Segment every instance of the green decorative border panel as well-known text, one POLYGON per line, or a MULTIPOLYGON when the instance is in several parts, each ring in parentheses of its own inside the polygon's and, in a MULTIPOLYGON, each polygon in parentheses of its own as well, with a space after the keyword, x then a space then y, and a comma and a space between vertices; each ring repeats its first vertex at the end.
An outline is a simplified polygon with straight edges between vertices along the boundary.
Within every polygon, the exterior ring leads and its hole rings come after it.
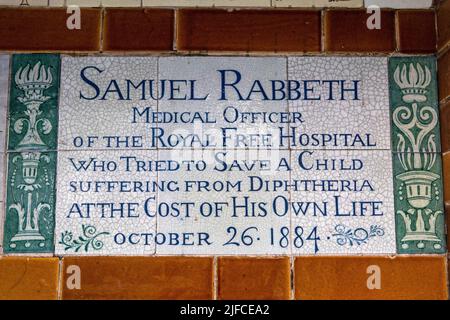
POLYGON ((9 108, 8 171, 7 177, 4 240, 4 251, 8 253, 53 252, 54 248, 55 203, 56 152, 57 142, 58 108, 58 100, 60 69, 60 55, 44 54, 27 54, 25 55, 14 55, 12 60, 9 108))
POLYGON ((45 54, 28 54, 26 55, 13 55, 12 59, 9 110, 9 128, 8 151, 18 151, 24 149, 36 149, 57 150, 58 99, 59 87, 60 59, 59 55, 45 54))
POLYGON ((394 182, 394 194, 396 221, 397 249, 398 253, 424 253, 429 254, 446 252, 445 237, 445 227, 442 194, 442 174, 440 152, 439 119, 439 112, 437 98, 436 61, 434 57, 396 57, 389 60, 390 97, 392 126, 392 139, 394 182))

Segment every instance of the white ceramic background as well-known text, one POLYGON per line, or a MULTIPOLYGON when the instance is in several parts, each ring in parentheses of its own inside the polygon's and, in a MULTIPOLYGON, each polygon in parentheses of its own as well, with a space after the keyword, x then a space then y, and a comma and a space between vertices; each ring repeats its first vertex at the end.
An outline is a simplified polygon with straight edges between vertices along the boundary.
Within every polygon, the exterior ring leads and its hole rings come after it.
POLYGON ((10 59, 9 55, 0 55, 0 151, 1 149, 0 156, 0 221, 1 225, 0 230, 0 253, 2 252, 3 240, 3 229, 4 209, 5 191, 4 193, 5 177, 5 159, 6 127, 8 95, 8 91, 9 85, 8 86, 9 76, 9 67, 10 59))
MULTIPOLYGON (((148 149, 148 130, 153 125, 144 123, 132 123, 133 107, 142 106, 148 106, 156 110, 157 106, 153 100, 140 101, 139 93, 133 91, 129 100, 119 100, 117 94, 109 93, 104 100, 100 99, 104 94, 113 79, 123 89, 126 84, 126 79, 142 80, 149 79, 157 80, 157 58, 153 57, 76 57, 62 56, 59 116, 58 150, 91 149, 107 149, 107 143, 101 138, 107 136, 117 136, 138 135, 144 138, 144 149, 148 149), (81 79, 80 74, 85 67, 94 67, 103 71, 103 73, 91 68, 85 73, 88 79, 96 83, 101 92, 98 98, 93 100, 80 99, 80 92, 85 97, 90 98, 94 97, 96 93, 94 88, 81 79), (80 148, 74 148, 74 138, 79 137, 85 139, 89 136, 96 136, 100 138, 97 143, 91 146, 84 145, 80 148)), ((115 89, 114 84, 110 88, 115 89)))
MULTIPOLYGON (((396 252, 395 239, 395 221, 393 197, 392 157, 390 151, 315 151, 302 157, 307 166, 313 167, 315 162, 334 159, 344 160, 345 167, 350 166, 354 159, 361 161, 363 166, 361 170, 355 171, 347 171, 339 167, 335 170, 321 166, 319 170, 315 167, 311 170, 304 170, 298 164, 298 158, 302 151, 296 151, 291 153, 291 162, 293 167, 292 180, 315 180, 319 182, 323 180, 333 181, 331 190, 311 189, 304 189, 296 192, 291 191, 292 202, 296 203, 297 210, 292 210, 292 228, 299 226, 304 229, 304 245, 300 246, 293 245, 293 254, 307 255, 336 254, 342 255, 353 254, 387 254, 396 252), (357 211, 353 211, 353 202, 359 203, 361 201, 376 202, 376 215, 371 215, 373 206, 369 204, 364 204, 365 212, 361 212, 359 204, 357 211), (321 240, 317 243, 319 251, 315 251, 315 243, 311 240, 305 240, 314 228, 317 227, 317 235, 321 240), (356 180, 356 191, 348 191, 340 186, 342 180, 349 181, 350 190, 355 190, 352 182, 356 180), (361 188, 365 180, 369 181, 370 187, 361 188), (321 210, 314 210, 314 201, 321 210), (327 208, 327 215, 322 214, 324 206, 327 208), (338 196, 338 209, 336 205, 336 196, 338 196), (346 231, 339 237, 340 230, 346 231), (360 230, 356 230, 362 227, 366 231, 360 230), (301 206, 304 210, 298 210, 301 206), (370 232, 372 226, 374 232, 370 232), (368 236, 364 232, 368 231, 368 236)), ((291 240, 295 240, 294 233, 291 240)))
MULTIPOLYGON (((156 173, 137 171, 131 159, 128 164, 124 157, 135 157, 143 161, 155 161, 157 157, 156 151, 144 151, 62 151, 58 152, 56 223, 55 238, 55 252, 59 255, 72 255, 76 254, 91 255, 117 254, 138 255, 151 254, 155 253, 155 244, 153 240, 145 240, 141 234, 154 234, 156 230, 156 219, 151 213, 155 211, 157 193, 145 189, 146 182, 150 184, 156 181, 156 173), (66 249, 65 245, 61 243, 63 232, 71 232, 74 239, 82 235, 82 225, 90 225, 96 227, 96 233, 108 232, 108 235, 101 235, 97 239, 103 242, 103 246, 97 250, 89 245, 87 251, 83 246, 78 252, 73 248, 66 249), (118 164, 114 171, 108 171, 95 170, 90 165, 88 170, 78 169, 82 160, 88 163, 93 159, 105 160, 109 162, 108 168, 113 168, 112 162, 118 164), (124 208, 122 212, 118 210, 112 212, 106 205, 104 210, 97 205, 103 203, 114 203, 115 209, 124 208), (119 234, 117 242, 113 239, 119 232, 132 240, 122 244, 123 237, 119 234), (90 182, 89 192, 81 192, 80 182, 84 183, 85 189, 90 182), (89 210, 91 216, 87 217, 87 204, 97 204, 89 210), (126 209, 131 202, 133 211, 126 209), (120 187, 124 188, 122 192, 118 191, 120 187), (83 212, 81 217, 78 212, 83 212), (74 207, 75 203, 79 207, 74 207), (145 213, 150 212, 150 216, 145 213)), ((154 239, 149 235, 147 239, 154 239)))
MULTIPOLYGON (((197 97, 208 97, 202 101, 170 101, 166 99, 159 102, 159 112, 168 112, 196 111, 204 113, 208 112, 216 118, 216 123, 203 124, 199 122, 181 125, 172 123, 159 125, 169 134, 174 133, 187 134, 194 133, 200 135, 210 134, 216 144, 207 147, 212 148, 220 148, 224 147, 222 140, 223 135, 219 128, 224 127, 231 128, 236 127, 237 131, 230 131, 226 133, 235 136, 239 134, 248 136, 250 134, 276 134, 279 126, 287 128, 287 124, 254 122, 237 124, 227 123, 223 120, 223 113, 226 108, 232 106, 243 112, 249 111, 256 112, 287 112, 287 104, 286 100, 278 101, 264 101, 259 94, 252 95, 252 101, 239 101, 239 97, 231 87, 227 87, 227 101, 220 100, 221 96, 221 75, 217 70, 238 70, 242 77, 241 81, 236 85, 244 97, 248 94, 255 80, 260 80, 267 87, 268 81, 273 79, 286 80, 286 58, 253 58, 231 57, 161 57, 159 61, 159 79, 181 79, 196 80, 197 97)), ((237 146, 231 142, 236 140, 232 138, 225 146, 231 148, 248 148, 249 146, 241 143, 237 146)), ((227 83, 234 82, 234 73, 227 72, 227 83)), ((271 148, 279 148, 278 140, 273 138, 271 148)), ((192 148, 198 148, 203 146, 196 144, 192 148)))
MULTIPOLYGON (((290 246, 283 247, 270 242, 270 228, 278 229, 290 225, 290 211, 279 210, 280 214, 276 214, 272 208, 275 198, 281 196, 289 200, 289 191, 252 191, 251 187, 250 176, 257 176, 270 183, 276 180, 289 180, 289 173, 286 169, 279 166, 283 158, 289 165, 289 150, 281 150, 260 151, 252 150, 238 150, 234 152, 228 151, 226 156, 219 150, 200 150, 180 152, 168 150, 159 150, 159 159, 186 160, 203 160, 208 164, 205 171, 183 169, 176 172, 162 172, 158 178, 160 182, 164 180, 174 180, 178 182, 179 192, 158 192, 159 204, 164 203, 194 202, 192 214, 188 219, 184 216, 174 217, 158 218, 158 232, 194 232, 207 232, 210 236, 212 245, 192 246, 157 246, 157 254, 208 254, 235 255, 256 254, 260 255, 279 254, 290 254, 290 246), (222 185, 228 183, 235 184, 241 182, 239 188, 223 191, 207 191, 203 188, 199 191, 188 182, 193 180, 208 182, 213 190, 212 184, 222 185), (250 164, 253 160, 264 161, 265 165, 264 170, 259 167, 244 171, 238 171, 229 168, 235 160, 243 167, 245 161, 250 164), (208 214, 209 206, 203 203, 221 203, 223 210, 216 216, 202 216, 201 209, 204 205, 204 212, 208 214), (247 200, 248 210, 241 208, 233 209, 233 197, 236 203, 243 205, 247 200), (215 160, 218 156, 226 164, 227 170, 221 171, 225 167, 223 163, 215 160), (261 203, 265 207, 265 213, 258 207, 261 203), (257 208, 253 209, 251 203, 255 203, 257 208), (250 237, 243 240, 246 235, 250 237)), ((258 188, 255 182, 253 188, 258 188)))
MULTIPOLYGON (((376 143, 376 147, 367 147, 355 146, 359 149, 379 149, 390 150, 390 129, 389 96, 387 58, 351 57, 293 57, 288 59, 288 78, 293 80, 308 79, 335 80, 347 80, 347 86, 353 80, 360 80, 359 87, 359 100, 339 100, 340 94, 334 94, 335 100, 329 101, 323 99, 316 101, 289 101, 289 112, 299 111, 303 114, 305 122, 296 126, 298 131, 310 134, 315 133, 338 134, 354 134, 359 133, 363 137, 367 134, 371 134, 372 142, 376 143)), ((351 146, 342 145, 336 146, 317 147, 310 145, 305 148, 330 149, 352 149, 351 146)), ((320 93, 321 97, 329 97, 328 87, 323 87, 320 93)), ((303 149, 302 145, 290 146, 294 149, 303 149)), ((347 93, 345 97, 353 97, 353 93, 347 93)), ((336 86, 335 93, 339 92, 336 86)))
MULTIPOLYGON (((395 230, 392 183, 387 58, 371 57, 294 57, 290 58, 200 57, 62 57, 57 184, 56 253, 62 255, 75 253, 59 243, 63 232, 79 235, 83 224, 95 225, 97 232, 109 232, 99 238, 104 244, 101 250, 79 251, 74 254, 113 255, 247 255, 296 254, 300 255, 323 254, 387 254, 395 252, 395 230), (276 145, 271 148, 192 148, 147 148, 152 127, 164 128, 166 134, 217 133, 224 124, 221 120, 223 109, 231 105, 242 111, 301 112, 305 120, 300 126, 302 133, 330 133, 371 134, 377 146, 368 148, 317 147, 312 149, 315 158, 362 159, 364 168, 356 171, 302 170, 296 165, 296 157, 305 147, 279 149, 276 145), (258 98, 251 101, 238 101, 237 96, 230 93, 228 101, 220 101, 220 80, 218 70, 239 70, 242 76, 241 85, 242 91, 248 91, 255 80, 263 81, 292 79, 297 80, 360 80, 359 101, 264 101, 258 98), (383 201, 382 207, 383 215, 376 217, 316 217, 296 215, 290 208, 297 202, 315 201, 319 203, 332 200, 335 192, 292 191, 288 188, 275 190, 271 188, 256 192, 249 191, 249 176, 259 176, 271 186, 276 180, 291 185, 295 180, 348 179, 369 179, 375 191, 340 192, 343 210, 349 210, 351 201, 383 201), (126 78, 135 81, 173 79, 195 80, 197 97, 208 96, 205 101, 168 100, 154 101, 140 101, 137 94, 130 100, 86 100, 80 99, 80 93, 93 94, 80 79, 80 71, 87 66, 93 66, 105 71, 100 75, 89 75, 104 90, 113 78, 121 85, 126 78), (205 160, 205 170, 189 169, 182 165, 179 170, 124 171, 123 164, 113 171, 77 172, 69 159, 88 160, 92 157, 120 162, 120 156, 134 156, 150 161, 160 160, 165 166, 169 160, 179 163, 205 160), (124 202, 137 202, 141 205, 150 197, 156 197, 150 209, 160 215, 150 218, 141 213, 139 218, 102 218, 97 215, 86 218, 66 218, 73 203, 124 202), (218 122, 214 124, 159 124, 131 123, 132 109, 136 106, 150 106, 159 112, 210 112, 218 122), (155 181, 161 186, 167 183, 175 183, 176 189, 144 192, 71 192, 70 181, 155 181), (111 135, 130 136, 143 136, 144 146, 139 148, 107 148, 104 142, 74 150, 74 137, 105 136, 111 135), (243 210, 234 218, 230 207, 234 197, 240 202, 263 203, 268 213, 263 217, 243 217, 243 210), (240 190, 216 191, 197 190, 194 183, 191 189, 184 188, 189 181, 201 181, 206 184, 242 181, 240 190), (198 208, 204 203, 225 203, 218 217, 203 217, 198 208), (354 236, 352 245, 337 243, 336 225, 344 225, 354 236), (228 166, 235 160, 244 169, 221 172, 213 168, 219 164, 220 152, 228 152, 223 160, 228 166), (282 217, 275 215, 271 205, 277 197, 286 199, 288 209, 282 217), (158 238, 167 237, 158 244, 143 245, 141 234, 156 233, 158 238), (140 243, 119 245, 113 241, 119 231, 140 243), (253 160, 270 160, 270 170, 253 167, 245 169, 244 163, 251 164, 253 160), (361 242, 361 228, 369 231, 372 226, 383 229, 382 234, 376 233, 361 242), (315 253, 313 241, 306 239, 315 226, 321 240, 315 253), (187 237, 186 245, 167 240, 176 234, 177 238, 187 237), (180 205, 186 203, 193 203, 188 218, 180 205), (200 233, 209 234, 208 241, 197 246, 200 233), (282 158, 292 170, 276 169, 282 158), (298 226, 303 228, 301 247, 295 231, 298 226), (239 244, 224 245, 228 240, 239 244), (168 215, 164 208, 171 208, 168 215)), ((239 134, 257 133, 264 129, 277 130, 280 124, 245 123, 236 126, 239 134)), ((283 128, 289 129, 289 124, 282 124, 283 128)))
POLYGON ((366 7, 373 5, 375 5, 381 7, 394 8, 403 9, 412 8, 416 9, 423 8, 430 8, 432 5, 433 1, 431 0, 365 0, 364 3, 366 7))

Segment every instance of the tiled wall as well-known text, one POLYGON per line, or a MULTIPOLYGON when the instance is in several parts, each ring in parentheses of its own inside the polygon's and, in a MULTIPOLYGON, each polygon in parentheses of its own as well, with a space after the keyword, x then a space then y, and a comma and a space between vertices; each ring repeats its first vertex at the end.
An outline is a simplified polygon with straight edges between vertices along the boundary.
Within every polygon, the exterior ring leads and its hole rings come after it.
MULTIPOLYGON (((382 30, 368 31, 365 24, 367 15, 364 9, 288 9, 250 9, 230 11, 218 9, 100 8, 82 8, 82 26, 80 30, 69 30, 65 27, 67 16, 65 8, 0 8, 0 52, 54 52, 116 54, 200 54, 216 55, 339 54, 371 54, 380 55, 425 54, 438 55, 439 94, 441 117, 441 131, 446 209, 448 218, 450 207, 450 0, 445 0, 437 8, 425 9, 382 10, 382 30)), ((5 256, 0 258, 0 299, 26 298, 39 299, 97 299, 112 298, 189 299, 448 299, 447 255, 418 255, 397 257, 176 257, 38 257, 5 256), (379 290, 368 290, 367 281, 372 265, 383 269, 383 287, 379 290), (80 290, 69 290, 70 286, 76 286, 74 266, 82 270, 82 286, 80 290)), ((249 1, 205 1, 210 5, 224 6, 231 2, 233 6, 297 6, 301 1, 249 1)), ((28 1, 30 5, 45 6, 75 3, 90 6, 114 6, 118 1, 28 1)), ((120 2, 124 6, 162 6, 180 5, 180 1, 128 1, 120 2)), ((405 1, 380 1, 366 3, 402 7, 405 1)), ((417 6, 428 8, 432 1, 409 1, 408 9, 417 6)), ((6 108, 7 103, 3 88, 7 85, 0 81, 0 107, 6 108)), ((196 6, 197 1, 183 1, 182 6, 196 6)), ((0 5, 14 5, 19 1, 0 1, 0 5)), ((353 1, 355 7, 361 7, 364 1, 353 1)), ((313 2, 327 4, 323 1, 307 1, 310 7, 313 2)))
POLYGON ((0 51, 14 51, 99 52, 167 52, 219 54, 252 52, 261 54, 276 53, 398 53, 436 53, 436 29, 433 9, 423 10, 399 10, 386 9, 381 12, 381 30, 369 30, 366 26, 367 14, 365 10, 354 10, 332 9, 323 11, 314 9, 310 10, 267 10, 245 9, 232 11, 221 9, 155 9, 85 8, 81 9, 81 30, 70 30, 64 27, 68 16, 65 9, 53 8, 10 8, 0 10, 0 51))
POLYGON ((185 7, 258 7, 318 7, 335 7, 356 8, 372 6, 374 5, 382 7, 397 8, 430 8, 433 4, 433 0, 1 0, 0 5, 11 6, 38 6, 43 7, 47 6, 54 7, 61 7, 69 5, 76 5, 86 7, 168 7, 174 6, 185 7))

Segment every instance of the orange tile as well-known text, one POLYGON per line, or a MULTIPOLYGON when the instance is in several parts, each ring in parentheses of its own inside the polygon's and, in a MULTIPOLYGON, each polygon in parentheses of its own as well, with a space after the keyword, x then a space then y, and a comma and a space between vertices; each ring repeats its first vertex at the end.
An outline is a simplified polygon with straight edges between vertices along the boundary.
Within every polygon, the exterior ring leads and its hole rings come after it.
MULTIPOLYGON (((450 202, 446 203, 445 204, 445 211, 447 226, 449 226, 450 224, 450 202)), ((447 248, 449 248, 450 244, 450 234, 447 230, 447 248)))
POLYGON ((432 53, 436 52, 436 25, 435 12, 431 10, 402 10, 397 12, 399 32, 399 51, 405 53, 432 53))
POLYGON ((223 257, 218 259, 218 277, 219 282, 218 295, 218 299, 231 300, 269 300, 267 299, 276 300, 289 299, 290 295, 290 261, 288 257, 282 258, 247 258, 223 257))
POLYGON ((385 299, 389 300, 406 299, 435 299, 444 300, 448 298, 447 285, 446 256, 407 256, 394 258, 386 257, 298 257, 295 261, 295 299, 385 299), (378 284, 374 278, 378 271, 380 275, 378 284), (375 288, 380 284, 380 289, 375 288))
POLYGON ((179 50, 200 51, 206 50, 213 51, 247 51, 286 52, 290 51, 305 52, 316 52, 321 50, 321 18, 320 11, 276 10, 240 10, 232 11, 209 9, 186 9, 178 11, 178 27, 177 46, 179 50))
POLYGON ((152 51, 156 50, 169 51, 173 49, 174 21, 174 11, 163 9, 120 9, 110 8, 105 10, 104 29, 104 40, 103 47, 104 51, 152 51))
POLYGON ((437 15, 438 37, 438 48, 440 49, 447 45, 450 41, 450 0, 445 0, 447 1, 441 1, 441 3, 439 7, 438 8, 437 15))
POLYGON ((0 257, 0 300, 56 300, 58 292, 58 282, 59 258, 36 258, 14 257, 0 257))
POLYGON ((63 299, 199 299, 213 299, 213 258, 189 257, 65 257, 63 261, 63 299), (76 288, 73 276, 78 272, 79 267, 81 289, 76 288))
POLYGON ((442 152, 446 152, 450 151, 450 100, 446 103, 441 105, 440 112, 440 118, 441 136, 442 152))
POLYGON ((81 28, 70 30, 66 27, 66 22, 70 15, 67 13, 65 8, 2 8, 0 11, 0 50, 37 51, 95 51, 99 50, 100 44, 100 27, 101 13, 100 9, 81 9, 81 28))
POLYGON ((446 99, 450 97, 450 48, 446 53, 439 57, 438 62, 438 67, 439 97, 440 101, 444 101, 446 99))
POLYGON ((395 51, 395 15, 393 11, 381 11, 381 29, 368 29, 366 23, 369 16, 365 10, 331 10, 325 12, 325 50, 333 52, 391 52, 395 51))

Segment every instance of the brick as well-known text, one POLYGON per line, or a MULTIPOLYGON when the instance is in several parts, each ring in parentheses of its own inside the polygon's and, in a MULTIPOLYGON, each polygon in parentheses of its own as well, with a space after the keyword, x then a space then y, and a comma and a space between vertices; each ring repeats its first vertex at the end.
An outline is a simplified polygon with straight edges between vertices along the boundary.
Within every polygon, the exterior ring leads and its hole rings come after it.
POLYGON ((449 49, 446 53, 439 57, 438 62, 438 69, 439 97, 440 101, 445 101, 449 96, 450 98, 450 51, 449 49))
POLYGON ((416 256, 398 257, 393 258, 387 257, 298 257, 295 261, 295 299, 384 299, 388 300, 405 299, 418 299, 443 300, 447 298, 446 256, 416 256), (368 280, 369 276, 375 276, 369 266, 379 267, 381 277, 381 289, 368 289, 368 284, 373 284, 373 278, 368 280))
POLYGON ((446 202, 450 202, 450 153, 445 153, 447 154, 443 154, 443 168, 442 166, 443 174, 444 196, 444 201, 446 202))
POLYGON ((218 299, 235 300, 276 300, 289 299, 290 293, 290 262, 288 257, 280 258, 245 258, 223 257, 218 259, 218 278, 219 282, 218 293, 218 299))
POLYGON ((440 116, 441 136, 442 151, 443 153, 447 152, 450 152, 450 100, 446 103, 441 105, 440 112, 440 116))
POLYGON ((436 52, 436 29, 435 12, 430 10, 407 10, 403 11, 398 11, 399 41, 399 51, 405 53, 432 53, 436 52))
POLYGON ((442 2, 438 8, 437 15, 438 37, 438 48, 439 50, 449 44, 450 40, 450 1, 448 0, 442 2))
POLYGON ((0 257, 0 300, 56 300, 58 292, 58 284, 59 262, 59 258, 36 258, 14 257, 0 257))
POLYGON ((68 257, 63 259, 63 278, 62 295, 63 299, 196 299, 213 299, 213 263, 212 258, 170 257, 68 257), (68 289, 66 285, 67 276, 66 269, 73 264, 80 268, 81 278, 81 290, 68 289))
POLYGON ((395 49, 395 15, 393 11, 381 11, 381 29, 375 29, 371 30, 367 28, 366 22, 369 16, 366 11, 360 10, 345 11, 343 10, 332 10, 325 13, 325 47, 326 51, 339 52, 393 52, 395 49))
POLYGON ((384 8, 412 9, 412 8, 416 9, 421 8, 429 8, 432 6, 433 2, 432 0, 365 0, 365 5, 366 7, 374 5, 384 8))
MULTIPOLYGON (((445 203, 445 211, 447 226, 449 225, 450 221, 450 203, 445 203)), ((447 248, 449 247, 450 243, 450 233, 447 232, 447 248)))
POLYGON ((291 10, 287 11, 271 10, 242 10, 229 12, 224 10, 205 10, 183 9, 178 12, 178 33, 177 46, 179 50, 200 51, 206 50, 211 51, 244 51, 287 52, 316 52, 321 50, 321 16, 319 11, 305 11, 291 10))
POLYGON ((81 29, 77 30, 69 30, 66 26, 66 21, 68 17, 66 9, 60 8, 10 8, 0 10, 0 50, 43 51, 98 51, 100 42, 100 22, 101 14, 99 9, 81 9, 81 29))
POLYGON ((104 44, 103 49, 106 51, 169 51, 173 49, 174 19, 174 11, 166 9, 125 9, 109 8, 106 9, 104 25, 104 44))

